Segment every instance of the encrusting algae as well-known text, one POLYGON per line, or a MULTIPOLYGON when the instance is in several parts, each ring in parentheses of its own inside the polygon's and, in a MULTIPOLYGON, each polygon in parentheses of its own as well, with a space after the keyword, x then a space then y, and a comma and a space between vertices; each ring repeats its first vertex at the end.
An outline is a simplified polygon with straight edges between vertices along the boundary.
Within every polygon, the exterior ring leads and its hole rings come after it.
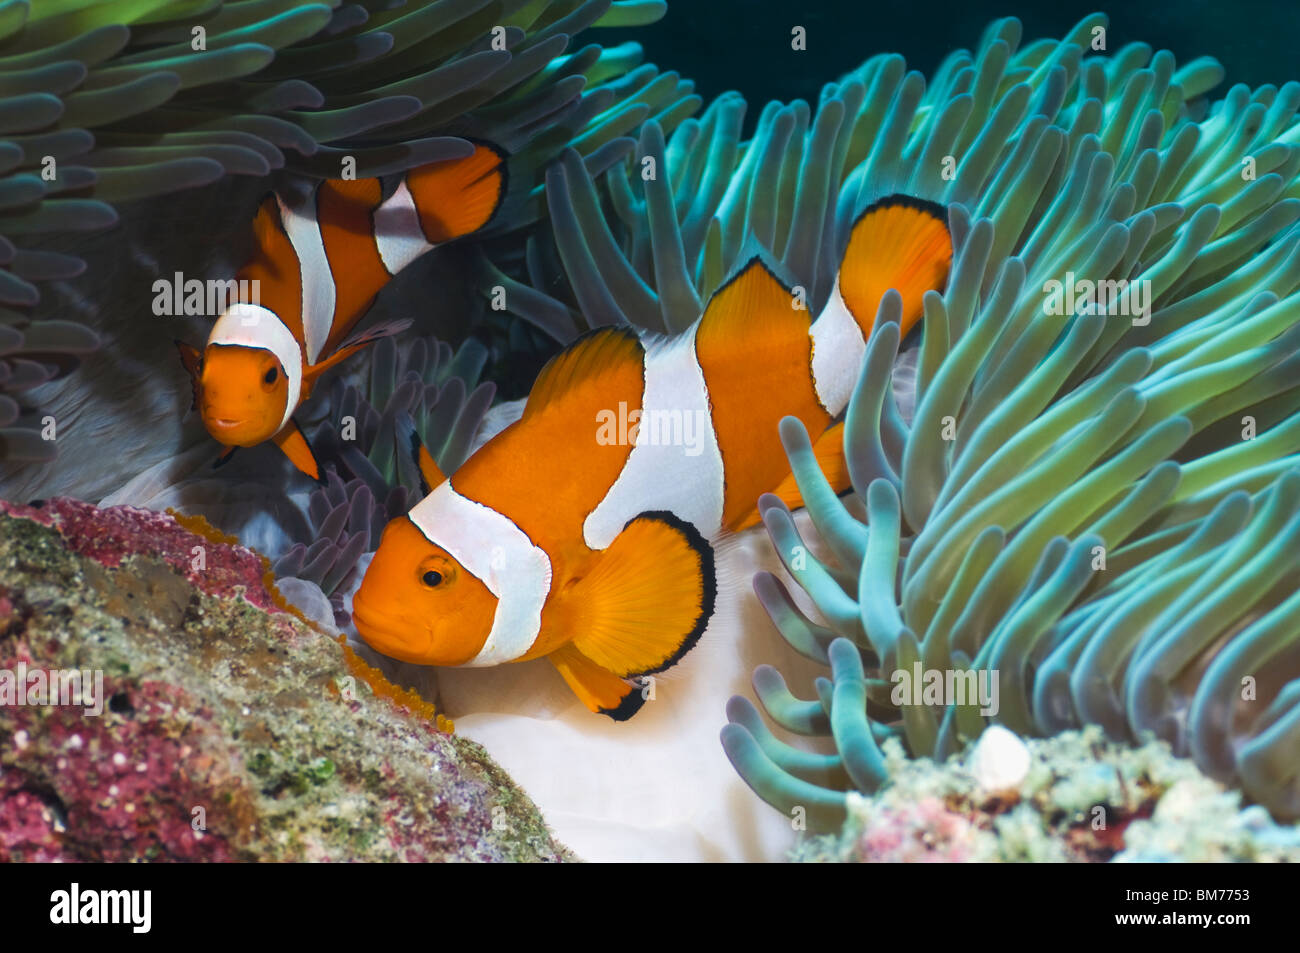
POLYGON ((847 797, 847 820, 839 833, 805 837, 791 859, 812 862, 1300 862, 1300 826, 1276 824, 1261 806, 1243 807, 1241 794, 1205 777, 1190 760, 1173 756, 1166 743, 1155 741, 1136 747, 1107 740, 1098 726, 1025 742, 1028 761, 1023 777, 1011 788, 991 791, 981 784, 973 755, 944 762, 908 758, 895 739, 882 746, 891 768, 891 785, 874 794, 847 797))
POLYGON ((0 858, 36 860, 210 859, 215 860, 568 860, 531 804, 477 745, 435 729, 427 708, 408 712, 402 693, 372 694, 366 670, 349 664, 343 647, 277 606, 274 592, 264 587, 265 561, 209 532, 195 533, 166 515, 123 507, 103 509, 56 498, 36 507, 4 506, 0 519, 0 671, 77 668, 103 672, 103 713, 95 716, 77 705, 29 704, 0 708, 0 858))
MULTIPOLYGON (((395 685, 378 670, 359 656, 348 643, 346 633, 333 635, 342 648, 344 659, 350 673, 369 687, 374 696, 385 699, 414 716, 435 723, 439 731, 454 732, 454 723, 437 711, 435 706, 415 691, 395 685)), ((187 530, 214 543, 230 546, 240 546, 238 539, 215 528, 202 515, 187 515, 168 508, 165 512, 187 530)), ((327 635, 316 621, 309 618, 297 607, 286 600, 277 587, 270 562, 266 557, 258 555, 263 565, 262 583, 277 608, 293 615, 302 623, 327 635)), ((339 692, 339 687, 331 682, 330 691, 339 692)))

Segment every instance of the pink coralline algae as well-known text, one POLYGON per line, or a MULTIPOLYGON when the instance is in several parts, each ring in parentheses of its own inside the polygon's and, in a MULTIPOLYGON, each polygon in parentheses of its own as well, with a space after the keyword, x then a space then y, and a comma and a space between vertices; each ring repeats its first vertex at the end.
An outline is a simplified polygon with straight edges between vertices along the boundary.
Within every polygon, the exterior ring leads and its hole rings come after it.
POLYGON ((282 608, 260 557, 244 548, 193 532, 169 515, 126 507, 99 509, 74 500, 54 500, 29 508, 0 502, 0 861, 443 860, 564 860, 569 854, 554 842, 532 803, 475 743, 449 735, 423 711, 400 707, 401 693, 377 692, 336 641, 282 608), (5 695, 17 672, 87 672, 74 698, 28 698, 24 705, 5 695))
POLYGON ((86 717, 80 708, 56 707, 44 711, 33 706, 15 709, 12 756, 18 770, 5 769, 0 783, 0 860, 80 860, 125 861, 163 857, 176 860, 230 860, 231 852, 225 838, 191 827, 191 802, 208 801, 222 784, 211 758, 187 759, 205 729, 202 721, 189 724, 178 735, 171 717, 175 711, 188 708, 185 694, 161 682, 141 682, 133 690, 120 683, 105 683, 118 707, 131 709, 130 718, 86 717), (54 759, 50 780, 34 782, 39 773, 21 768, 29 751, 54 759))
POLYGON ((70 551, 89 557, 109 568, 117 568, 131 555, 145 555, 162 559, 195 586, 211 596, 227 596, 239 593, 252 604, 269 611, 276 609, 276 601, 265 585, 266 568, 261 557, 246 548, 197 535, 169 515, 135 507, 119 506, 102 509, 74 499, 55 498, 35 506, 16 505, 0 500, 0 513, 31 519, 58 530, 70 551))
POLYGON ((950 810, 938 798, 928 797, 915 803, 895 806, 872 817, 866 824, 857 841, 853 859, 862 862, 960 862, 973 859, 971 842, 977 830, 967 818, 950 810))

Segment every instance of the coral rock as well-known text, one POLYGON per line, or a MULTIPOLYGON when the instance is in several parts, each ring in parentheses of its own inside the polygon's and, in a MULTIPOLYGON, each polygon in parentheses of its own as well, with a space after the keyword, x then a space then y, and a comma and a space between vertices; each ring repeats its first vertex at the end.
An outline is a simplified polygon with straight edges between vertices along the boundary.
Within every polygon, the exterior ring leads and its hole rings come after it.
POLYGON ((848 791, 845 798, 846 821, 837 835, 806 834, 791 856, 795 860, 817 862, 967 861, 983 862, 1300 862, 1300 824, 1278 824, 1261 805, 1243 805, 1242 793, 1202 774, 1193 760, 1175 756, 1166 742, 1151 740, 1139 748, 1107 739, 1098 725, 1045 738, 1000 737, 988 728, 972 753, 942 761, 909 758, 896 738, 883 744, 891 781, 870 796, 848 791), (995 754, 1015 751, 1025 765, 1014 796, 991 792, 979 779, 980 748, 995 754))
POLYGON ((373 674, 356 669, 338 640, 301 620, 266 584, 266 562, 249 550, 194 533, 169 516, 122 506, 104 509, 67 499, 30 507, 0 503, 0 695, 23 671, 28 692, 35 672, 88 672, 81 694, 0 705, 0 861, 259 860, 563 860, 568 852, 554 842, 532 803, 478 747, 371 690, 373 674))

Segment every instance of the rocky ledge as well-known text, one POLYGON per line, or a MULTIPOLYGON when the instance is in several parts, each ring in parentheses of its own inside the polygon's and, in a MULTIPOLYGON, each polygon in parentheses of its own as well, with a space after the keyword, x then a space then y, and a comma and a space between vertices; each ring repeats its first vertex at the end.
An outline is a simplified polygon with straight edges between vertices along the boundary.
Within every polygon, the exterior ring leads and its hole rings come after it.
POLYGON ((129 507, 104 508, 59 498, 29 507, 0 502, 0 861, 259 860, 525 861, 570 859, 552 838, 535 806, 476 743, 455 736, 426 703, 393 687, 329 633, 310 623, 279 598, 261 557, 191 520, 129 507))

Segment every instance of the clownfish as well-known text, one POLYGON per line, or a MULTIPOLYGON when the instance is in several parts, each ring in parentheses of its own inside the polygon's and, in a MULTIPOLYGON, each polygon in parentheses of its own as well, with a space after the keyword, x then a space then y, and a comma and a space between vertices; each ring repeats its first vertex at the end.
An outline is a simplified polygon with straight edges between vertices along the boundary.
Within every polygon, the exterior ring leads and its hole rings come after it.
POLYGON ((388 322, 345 341, 390 278, 433 247, 484 227, 499 208, 507 187, 503 155, 490 146, 479 144, 468 157, 423 165, 390 182, 375 178, 323 181, 302 205, 291 205, 275 194, 265 197, 254 220, 254 256, 236 275, 239 290, 258 288, 258 301, 239 300, 224 311, 214 324, 203 352, 176 340, 183 364, 192 381, 193 402, 210 434, 226 448, 217 463, 224 463, 236 449, 272 440, 301 472, 321 481, 321 467, 292 415, 312 391, 321 374, 380 338, 404 330, 409 321, 388 322))
POLYGON ((924 292, 945 287, 954 252, 945 209, 935 204, 893 195, 869 207, 854 224, 831 299, 814 322, 760 256, 752 259, 711 296, 702 316, 690 329, 669 339, 614 326, 587 333, 545 365, 529 395, 521 418, 482 446, 447 480, 423 447, 413 446, 428 493, 406 516, 391 520, 353 601, 353 620, 362 639, 378 652, 403 661, 440 666, 486 666, 547 656, 588 709, 624 721, 642 705, 642 686, 630 680, 662 671, 680 660, 700 638, 713 612, 716 590, 712 542, 760 522, 756 500, 770 490, 794 507, 802 504, 778 435, 781 418, 795 415, 815 438, 814 450, 836 493, 849 490, 840 417, 853 392, 882 295, 892 287, 903 296, 903 334, 920 319, 924 292), (693 444, 659 438, 679 420, 700 420, 700 439, 693 444), (610 418, 624 407, 640 428, 626 439, 611 439, 610 418))

